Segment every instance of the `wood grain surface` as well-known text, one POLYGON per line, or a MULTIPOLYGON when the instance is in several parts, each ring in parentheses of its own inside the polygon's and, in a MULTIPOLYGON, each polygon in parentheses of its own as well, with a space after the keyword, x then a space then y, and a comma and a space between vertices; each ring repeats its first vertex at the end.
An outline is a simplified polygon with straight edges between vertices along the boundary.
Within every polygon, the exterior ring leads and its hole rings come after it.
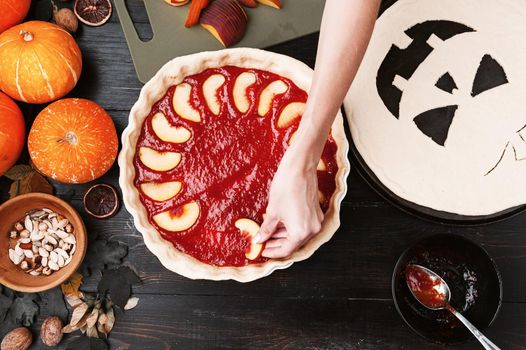
MULTIPOLYGON (((136 308, 125 313, 118 312, 116 324, 109 340, 112 349, 415 349, 442 349, 440 345, 429 343, 412 332, 398 315, 391 299, 390 281, 393 268, 401 252, 419 238, 435 233, 456 233, 480 243, 495 260, 502 274, 504 289, 504 301, 497 320, 485 333, 504 350, 526 349, 526 213, 492 225, 476 227, 449 227, 421 220, 394 208, 365 184, 354 168, 348 180, 349 191, 342 205, 341 218, 342 224, 332 240, 323 246, 308 260, 249 284, 230 282, 193 281, 167 271, 146 248, 129 215, 123 207, 115 218, 103 221, 91 220, 82 209, 81 195, 90 184, 73 186, 54 183, 57 195, 69 200, 84 218, 89 233, 126 242, 130 247, 127 263, 135 268, 143 282, 132 291, 140 300, 136 308)), ((119 133, 126 127, 129 110, 137 98, 142 85, 138 82, 116 13, 103 27, 93 28, 82 26, 77 36, 85 64, 80 82, 70 96, 92 99, 100 104, 112 115, 119 133)), ((313 67, 315 59, 318 35, 314 34, 269 49, 298 59, 313 67)), ((130 11, 142 36, 146 38, 151 34, 139 0, 128 0, 130 11)), ((116 163, 109 173, 95 182, 118 183, 118 168, 116 163)), ((24 106, 28 127, 42 106, 24 106)), ((6 200, 9 182, 4 177, 0 181, 0 200, 6 200)), ((481 349, 478 344, 473 341, 448 348, 455 349, 481 349)), ((86 279, 85 290, 95 290, 97 276, 86 279)), ((45 299, 38 323, 33 326, 35 333, 46 314, 45 299)), ((39 340, 30 349, 46 349, 39 340)), ((27 161, 27 153, 21 159, 27 161)))

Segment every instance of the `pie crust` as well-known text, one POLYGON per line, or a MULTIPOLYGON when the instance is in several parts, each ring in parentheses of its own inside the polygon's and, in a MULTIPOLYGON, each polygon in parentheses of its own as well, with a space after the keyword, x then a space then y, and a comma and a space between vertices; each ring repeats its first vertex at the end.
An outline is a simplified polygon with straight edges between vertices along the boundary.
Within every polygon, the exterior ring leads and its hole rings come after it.
POLYGON ((232 279, 241 282, 249 282, 267 276, 275 270, 287 268, 295 262, 307 259, 323 244, 329 240, 340 225, 339 214, 340 204, 347 191, 346 181, 350 168, 347 156, 349 146, 344 132, 342 115, 339 111, 332 127, 332 136, 338 147, 336 154, 338 169, 335 179, 336 187, 326 212, 321 231, 307 243, 289 257, 284 259, 273 259, 260 263, 237 267, 229 266, 221 267, 207 264, 176 249, 171 242, 164 239, 148 220, 147 212, 140 200, 138 189, 134 186, 135 171, 133 161, 143 121, 149 114, 155 102, 162 98, 170 87, 179 84, 187 76, 199 73, 209 68, 217 68, 229 65, 268 71, 292 80, 301 89, 309 91, 313 72, 308 66, 290 57, 261 50, 248 48, 237 48, 210 52, 204 52, 176 58, 166 64, 157 73, 142 89, 139 98, 130 111, 129 124, 122 134, 122 150, 118 159, 120 170, 119 182, 123 195, 124 204, 134 219, 134 224, 143 237, 145 244, 167 269, 191 279, 225 280, 232 279))

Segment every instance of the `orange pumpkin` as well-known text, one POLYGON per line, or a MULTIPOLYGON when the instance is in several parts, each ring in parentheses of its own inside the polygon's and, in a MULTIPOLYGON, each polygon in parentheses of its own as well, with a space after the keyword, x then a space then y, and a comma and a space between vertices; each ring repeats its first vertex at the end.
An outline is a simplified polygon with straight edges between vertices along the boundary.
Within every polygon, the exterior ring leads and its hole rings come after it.
POLYGON ((31 159, 38 170, 47 176, 64 183, 85 183, 100 177, 110 169, 116 158, 118 147, 118 140, 115 127, 111 117, 104 109, 94 102, 84 99, 71 98, 57 101, 49 105, 38 114, 31 128, 28 138, 28 146, 31 159))
POLYGON ((0 0, 0 3, 2 14, 0 17, 0 33, 13 26, 21 22, 26 16, 30 7, 31 1, 29 0, 0 0))
POLYGON ((25 124, 23 115, 16 103, 6 95, 0 92, 0 176, 4 174, 18 159, 23 149, 25 138, 25 124))
POLYGON ((51 23, 39 21, 30 21, 15 26, 0 34, 0 89, 14 99, 30 103, 46 103, 62 97, 72 90, 77 82, 82 70, 82 61, 80 49, 71 35, 59 26, 51 23))

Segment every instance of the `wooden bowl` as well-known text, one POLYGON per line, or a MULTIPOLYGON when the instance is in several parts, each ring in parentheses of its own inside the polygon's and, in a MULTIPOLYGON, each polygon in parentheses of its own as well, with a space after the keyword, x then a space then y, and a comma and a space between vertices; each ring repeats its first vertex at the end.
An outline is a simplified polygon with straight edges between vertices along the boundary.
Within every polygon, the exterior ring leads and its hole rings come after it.
POLYGON ((51 289, 59 285, 70 277, 79 267, 85 255, 87 246, 87 236, 84 224, 80 216, 69 204, 58 198, 49 194, 37 193, 30 193, 21 195, 7 201, 0 206, 0 283, 11 289, 22 292, 39 292, 51 289), (13 228, 14 224, 24 218, 27 212, 42 208, 48 208, 68 219, 74 228, 74 232, 77 246, 72 259, 69 264, 48 276, 33 276, 23 271, 20 267, 15 265, 9 258, 8 253, 10 239, 8 234, 13 228))

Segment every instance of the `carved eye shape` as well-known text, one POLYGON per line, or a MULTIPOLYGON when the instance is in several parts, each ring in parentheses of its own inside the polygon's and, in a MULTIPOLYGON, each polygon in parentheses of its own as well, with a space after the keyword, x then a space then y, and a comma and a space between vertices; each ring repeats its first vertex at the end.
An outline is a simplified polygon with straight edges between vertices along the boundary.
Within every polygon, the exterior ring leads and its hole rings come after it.
POLYGON ((439 78, 435 85, 438 88, 442 90, 451 94, 452 94, 453 90, 458 89, 458 88, 452 76, 447 72, 439 78))
POLYGON ((473 98, 481 93, 494 88, 508 83, 509 82, 507 78, 506 74, 503 68, 494 58, 487 54, 482 58, 477 71, 474 81, 471 94, 473 98))
POLYGON ((415 117, 413 120, 420 131, 430 138, 436 143, 441 146, 445 145, 450 127, 459 105, 451 105, 449 106, 441 107, 424 112, 415 117))

